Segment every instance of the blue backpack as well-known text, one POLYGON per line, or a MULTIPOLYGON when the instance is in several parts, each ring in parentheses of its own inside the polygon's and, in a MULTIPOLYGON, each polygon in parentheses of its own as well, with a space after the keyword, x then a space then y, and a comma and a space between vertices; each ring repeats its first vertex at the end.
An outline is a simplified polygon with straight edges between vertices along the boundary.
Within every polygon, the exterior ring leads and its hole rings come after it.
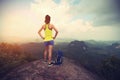
POLYGON ((52 64, 56 65, 59 65, 63 63, 63 52, 59 50, 57 52, 56 50, 56 55, 55 62, 52 64))

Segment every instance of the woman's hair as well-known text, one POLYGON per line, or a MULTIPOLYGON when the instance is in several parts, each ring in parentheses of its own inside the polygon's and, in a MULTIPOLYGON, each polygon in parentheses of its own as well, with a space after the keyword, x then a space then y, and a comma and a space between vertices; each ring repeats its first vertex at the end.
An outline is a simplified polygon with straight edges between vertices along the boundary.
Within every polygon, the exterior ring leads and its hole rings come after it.
POLYGON ((50 17, 51 16, 47 15, 45 17, 45 22, 46 24, 50 23, 50 17))

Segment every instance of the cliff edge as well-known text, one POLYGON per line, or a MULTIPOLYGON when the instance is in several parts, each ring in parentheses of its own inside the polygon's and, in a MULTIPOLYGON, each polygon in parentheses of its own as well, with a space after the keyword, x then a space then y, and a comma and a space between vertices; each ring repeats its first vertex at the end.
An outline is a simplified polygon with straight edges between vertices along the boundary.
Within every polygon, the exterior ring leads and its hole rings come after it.
POLYGON ((78 66, 73 63, 75 62, 69 59, 65 58, 64 57, 64 61, 62 65, 58 66, 59 65, 54 65, 50 67, 48 67, 47 63, 43 63, 43 60, 42 59, 26 64, 19 67, 15 69, 11 72, 5 76, 3 80, 101 80, 96 76, 94 75, 90 72, 85 69, 81 66, 78 66))

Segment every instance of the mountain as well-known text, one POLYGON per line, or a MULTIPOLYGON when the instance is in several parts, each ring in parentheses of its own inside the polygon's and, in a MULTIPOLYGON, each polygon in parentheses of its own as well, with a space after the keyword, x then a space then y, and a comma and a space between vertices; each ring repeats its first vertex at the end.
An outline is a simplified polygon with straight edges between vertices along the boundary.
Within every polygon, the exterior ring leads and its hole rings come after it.
POLYGON ((3 78, 3 80, 101 80, 101 79, 94 75, 90 72, 85 69, 81 66, 78 66, 74 64, 74 61, 66 58, 64 58, 64 63, 62 65, 58 66, 59 65, 54 65, 50 67, 48 67, 47 63, 43 63, 43 60, 42 59, 35 61, 32 62, 21 66, 15 69, 3 78))
POLYGON ((75 41, 70 42, 67 47, 67 53, 69 53, 75 56, 75 55, 78 56, 78 54, 85 54, 87 51, 89 47, 88 47, 84 41, 79 41, 75 40, 75 41))
POLYGON ((66 47, 67 51, 65 52, 65 56, 66 56, 76 61, 76 65, 78 63, 85 67, 88 70, 100 76, 105 78, 107 80, 118 80, 120 79, 118 75, 120 74, 120 69, 118 68, 120 64, 119 62, 120 56, 120 43, 109 43, 108 41, 109 45, 101 42, 99 43, 95 43, 93 40, 92 43, 88 43, 84 41, 77 41, 75 40, 68 44, 67 49, 66 47), (84 48, 85 46, 85 50, 84 48))
POLYGON ((116 42, 117 43, 112 43, 112 45, 106 47, 108 52, 109 52, 109 55, 113 55, 119 57, 120 59, 120 43, 116 42))
POLYGON ((116 49, 120 49, 120 43, 114 43, 109 47, 116 49))
POLYGON ((79 41, 75 40, 75 41, 70 42, 68 46, 70 48, 79 48, 81 50, 87 50, 88 46, 86 45, 84 41, 79 41))
MULTIPOLYGON (((64 56, 65 57, 64 62, 61 66, 56 66, 48 67, 47 64, 43 64, 42 61, 44 60, 37 60, 44 56, 43 55, 44 44, 43 43, 33 42, 21 44, 17 45, 18 44, 13 44, 1 43, 0 46, 0 66, 1 64, 0 73, 0 78, 3 78, 4 76, 4 80, 43 80, 44 77, 44 80, 100 80, 98 79, 93 79, 91 78, 96 78, 95 74, 107 80, 119 80, 120 68, 119 70, 120 64, 120 42, 113 42, 115 43, 108 42, 104 42, 90 41, 89 42, 83 41, 73 40, 75 41, 67 42, 63 42, 55 43, 53 54, 53 60, 54 58, 54 51, 58 50, 58 49, 62 51, 64 56), (90 76, 87 78, 85 77, 90 76)), ((102 80, 104 79, 99 79, 102 80)))
POLYGON ((112 43, 120 42, 118 41, 100 41, 90 40, 86 40, 85 43, 90 47, 101 47, 99 48, 112 45, 112 43))

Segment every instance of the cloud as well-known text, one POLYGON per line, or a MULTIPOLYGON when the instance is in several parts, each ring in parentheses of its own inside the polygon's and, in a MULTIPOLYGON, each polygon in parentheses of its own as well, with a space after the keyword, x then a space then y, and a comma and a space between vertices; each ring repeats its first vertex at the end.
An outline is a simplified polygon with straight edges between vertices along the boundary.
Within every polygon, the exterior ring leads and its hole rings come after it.
MULTIPOLYGON (((114 28, 110 27, 111 25, 109 27, 105 25, 108 25, 109 21, 110 21, 111 23, 113 18, 116 20, 114 13, 107 13, 110 11, 111 12, 111 10, 105 11, 107 8, 105 10, 101 10, 102 8, 102 7, 101 7, 103 3, 100 1, 98 1, 99 4, 95 4, 96 2, 94 2, 90 4, 90 0, 61 0, 58 2, 57 2, 53 0, 34 0, 33 2, 29 3, 29 5, 25 6, 28 8, 24 8, 24 6, 20 7, 20 5, 17 6, 17 5, 10 7, 10 9, 6 9, 4 13, 2 22, 4 27, 2 27, 2 32, 1 32, 4 38, 4 40, 15 40, 17 40, 12 37, 12 39, 6 39, 8 38, 7 36, 23 37, 26 41, 31 38, 32 39, 40 39, 39 35, 37 33, 38 31, 44 23, 44 18, 46 14, 49 14, 51 17, 51 23, 55 25, 59 32, 58 38, 65 38, 65 39, 69 38, 81 40, 92 39, 99 40, 103 40, 117 39, 119 38, 113 36, 119 33, 116 32, 112 30, 116 30, 114 28), (101 27, 95 27, 94 25, 99 23, 99 26, 103 26, 101 27), (111 19, 111 22, 110 20, 107 19, 111 19), (102 14, 106 13, 105 14, 105 15, 102 14), (108 23, 106 22, 107 20, 108 22, 108 23), (9 14, 8 12, 9 10, 9 14), (78 1, 80 2, 77 2, 78 1), (100 12, 99 10, 100 9, 100 12)), ((105 4, 104 3, 103 8, 104 8, 105 4)), ((113 21, 112 25, 115 21, 113 21)), ((120 28, 116 28, 117 30, 120 28)), ((94 1, 96 0, 91 0, 94 1)), ((19 37, 18 39, 20 40, 19 37)), ((9 5, 8 6, 9 8, 9 5)))
POLYGON ((111 3, 109 0, 74 0, 68 1, 70 0, 60 0, 59 5, 57 2, 57 5, 54 1, 50 0, 45 0, 41 2, 38 0, 37 4, 32 4, 35 9, 32 10, 36 10, 36 14, 39 15, 43 16, 42 17, 40 21, 43 21, 46 14, 46 13, 50 14, 52 18, 52 22, 58 29, 60 33, 59 37, 64 38, 84 39, 89 39, 104 40, 119 39, 113 35, 117 35, 117 33, 113 30, 118 29, 118 27, 112 28, 113 27, 119 25, 116 13, 112 10, 114 9, 111 5, 112 1, 111 3), (100 27, 96 27, 94 26, 102 26, 100 27), (107 28, 108 27, 110 28, 107 28))
POLYGON ((119 10, 116 11, 116 7, 114 7, 116 3, 114 2, 116 1, 104 0, 98 0, 100 1, 96 0, 81 0, 79 4, 77 5, 72 5, 71 8, 73 10, 69 11, 74 15, 81 17, 85 20, 92 20, 94 25, 97 26, 106 26, 104 25, 109 26, 111 26, 111 23, 114 27, 115 26, 117 25, 115 24, 120 25, 120 17, 117 11, 119 10), (88 17, 87 19, 85 18, 88 17))
POLYGON ((58 37, 64 37, 71 38, 71 36, 72 34, 74 38, 74 34, 75 36, 77 31, 77 34, 83 33, 89 31, 94 31, 94 29, 92 25, 92 22, 85 21, 81 19, 76 19, 78 20, 71 21, 74 16, 75 15, 70 14, 69 11, 71 10, 70 5, 69 3, 63 0, 60 0, 62 1, 58 4, 57 5, 54 1, 50 0, 43 0, 45 1, 36 0, 36 3, 31 4, 31 9, 39 18, 40 23, 43 24, 44 24, 44 17, 47 13, 48 14, 51 16, 52 20, 51 22, 57 27, 59 31, 62 35, 58 37))

